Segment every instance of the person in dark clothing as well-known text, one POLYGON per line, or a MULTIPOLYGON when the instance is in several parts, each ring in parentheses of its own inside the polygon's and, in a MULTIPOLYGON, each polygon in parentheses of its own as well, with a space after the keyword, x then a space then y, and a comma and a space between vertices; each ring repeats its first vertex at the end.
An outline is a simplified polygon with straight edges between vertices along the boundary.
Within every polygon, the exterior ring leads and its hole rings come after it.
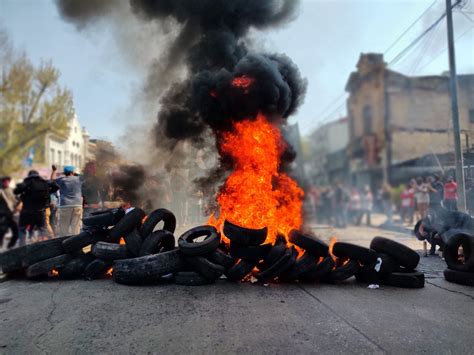
POLYGON ((10 230, 12 234, 12 237, 7 247, 11 248, 12 244, 12 240, 16 241, 18 238, 18 227, 14 219, 14 213, 18 204, 12 190, 9 186, 11 181, 11 177, 4 177, 1 179, 0 196, 0 247, 3 246, 3 241, 6 233, 10 230))
MULTIPOLYGON (((20 213, 19 226, 19 240, 20 246, 25 245, 27 232, 31 238, 32 232, 37 228, 40 232, 40 236, 49 236, 46 218, 46 208, 48 208, 50 204, 50 194, 59 190, 59 186, 53 181, 47 181, 40 177, 37 171, 32 170, 28 173, 28 177, 21 183, 16 186, 14 193, 19 196, 23 206, 20 213)), ((10 242, 14 245, 17 240, 13 240, 10 242)))
POLYGON ((440 178, 437 174, 433 176, 428 178, 427 184, 429 192, 429 211, 435 211, 442 207, 442 203, 444 195, 444 186, 440 180, 440 178))
POLYGON ((84 172, 83 179, 82 189, 84 212, 84 216, 88 216, 92 212, 99 210, 103 207, 103 201, 105 197, 105 189, 101 181, 96 174, 96 165, 92 162, 88 162, 84 168, 84 172))

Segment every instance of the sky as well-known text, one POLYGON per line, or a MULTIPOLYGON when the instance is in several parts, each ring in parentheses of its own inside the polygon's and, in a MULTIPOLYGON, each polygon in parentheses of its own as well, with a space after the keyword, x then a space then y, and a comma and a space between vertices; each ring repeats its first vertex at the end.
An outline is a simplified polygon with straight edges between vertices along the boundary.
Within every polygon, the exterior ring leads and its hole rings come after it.
MULTIPOLYGON (((384 53, 388 63, 444 12, 445 0, 302 0, 298 18, 282 28, 255 33, 261 49, 288 54, 298 66, 303 76, 308 79, 308 89, 305 101, 299 110, 289 121, 298 123, 302 134, 306 135, 323 123, 345 115, 345 85, 350 74, 355 68, 360 54, 369 52, 384 53), (391 48, 396 39, 429 7, 429 11, 391 48)), ((109 139, 117 143, 127 128, 127 110, 133 103, 133 96, 141 86, 145 71, 134 67, 124 58, 114 43, 113 36, 104 28, 100 31, 79 31, 72 25, 63 21, 59 15, 53 0, 0 0, 0 27, 7 31, 15 47, 24 52, 35 63, 50 59, 61 72, 61 84, 69 88, 73 93, 76 111, 81 124, 87 128, 93 138, 109 139)), ((437 75, 449 69, 446 48, 446 23, 444 19, 436 28, 423 38, 420 44, 389 68, 408 75, 437 75)), ((456 41, 456 60, 458 74, 474 73, 474 0, 464 0, 466 4, 462 12, 454 12, 454 29, 456 41)))

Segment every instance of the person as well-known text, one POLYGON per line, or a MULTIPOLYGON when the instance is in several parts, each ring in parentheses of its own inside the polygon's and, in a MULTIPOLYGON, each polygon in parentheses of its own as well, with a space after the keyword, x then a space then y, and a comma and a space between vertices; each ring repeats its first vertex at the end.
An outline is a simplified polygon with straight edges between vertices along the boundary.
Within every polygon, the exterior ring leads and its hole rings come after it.
POLYGON ((100 180, 96 174, 96 165, 92 162, 88 162, 84 168, 82 191, 84 212, 86 216, 93 212, 98 210, 103 207, 103 200, 105 195, 105 191, 100 180))
POLYGON ((429 191, 429 207, 430 211, 435 211, 442 207, 442 203, 444 194, 444 187, 440 180, 440 176, 436 174, 433 176, 428 178, 427 186, 429 191))
POLYGON ((444 204, 445 206, 448 210, 457 211, 457 202, 458 198, 457 189, 457 184, 454 180, 452 176, 448 176, 447 181, 444 186, 444 204))
POLYGON ((401 199, 401 216, 402 222, 408 221, 409 224, 413 224, 415 199, 414 194, 414 189, 410 183, 407 183, 404 190, 402 192, 400 197, 401 199))
POLYGON ((361 213, 360 217, 359 224, 361 223, 364 216, 366 216, 366 222, 367 226, 371 226, 371 214, 373 207, 373 195, 368 185, 364 186, 364 191, 361 198, 361 213))
POLYGON ((334 191, 334 204, 335 222, 335 226, 339 228, 346 228, 347 224, 347 205, 349 201, 349 197, 347 192, 340 182, 336 182, 336 187, 334 191))
POLYGON ((393 222, 393 209, 392 202, 391 187, 388 183, 384 183, 382 187, 382 203, 383 209, 387 217, 387 223, 392 224, 393 222))
POLYGON ((358 225, 360 224, 361 202, 361 197, 357 188, 353 187, 351 190, 350 195, 349 207, 348 209, 349 213, 349 217, 353 224, 358 225))
POLYGON ((426 217, 427 215, 429 203, 429 191, 427 185, 423 179, 424 178, 418 177, 416 180, 415 192, 415 196, 416 204, 417 208, 418 220, 426 217))
POLYGON ((74 174, 75 166, 64 166, 64 175, 54 180, 56 172, 56 166, 53 164, 52 169, 51 179, 55 181, 59 187, 60 193, 59 218, 59 235, 61 236, 74 235, 79 234, 82 226, 83 203, 82 192, 82 186, 83 182, 80 176, 74 174))
MULTIPOLYGON (((36 227, 39 231, 39 238, 51 237, 46 218, 46 210, 50 204, 50 194, 58 191, 59 187, 54 181, 47 181, 40 177, 36 170, 31 170, 23 182, 17 185, 14 190, 14 194, 19 196, 23 206, 20 213, 19 226, 19 242, 20 246, 25 245, 26 239, 26 234, 31 239, 32 233, 36 227)), ((12 239, 10 242, 11 246, 15 245, 16 241, 12 239)))
POLYGON ((9 229, 12 234, 9 244, 8 243, 7 248, 11 248, 14 244, 14 243, 18 238, 18 227, 14 219, 14 214, 18 205, 18 202, 13 192, 13 190, 10 186, 11 180, 12 179, 8 176, 1 178, 0 199, 0 247, 3 247, 3 241, 6 233, 9 229))

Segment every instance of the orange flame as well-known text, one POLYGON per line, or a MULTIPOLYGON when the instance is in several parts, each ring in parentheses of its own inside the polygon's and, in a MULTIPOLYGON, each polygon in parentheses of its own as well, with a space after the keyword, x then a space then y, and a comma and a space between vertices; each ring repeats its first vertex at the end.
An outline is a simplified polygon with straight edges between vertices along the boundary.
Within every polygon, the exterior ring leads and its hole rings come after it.
POLYGON ((59 276, 59 272, 55 269, 53 269, 55 268, 51 269, 48 275, 48 276, 52 277, 56 277, 59 276))
POLYGON ((231 81, 232 86, 241 88, 246 89, 248 89, 254 82, 256 80, 246 75, 241 75, 243 76, 236 77, 231 81))
POLYGON ((302 207, 303 191, 292 178, 283 173, 279 172, 280 157, 284 148, 280 130, 269 122, 262 113, 254 120, 247 120, 235 123, 232 131, 221 134, 220 146, 221 154, 230 156, 234 162, 234 171, 228 178, 218 195, 217 199, 220 209, 219 217, 212 215, 207 222, 221 230, 225 220, 247 228, 268 228, 268 234, 266 242, 274 242, 278 232, 288 235, 290 230, 300 228, 302 221, 302 207))
POLYGON ((105 274, 105 277, 108 278, 112 278, 113 272, 113 267, 110 267, 105 274))
POLYGON ((122 237, 121 236, 119 243, 121 245, 125 245, 126 243, 124 238, 122 237))

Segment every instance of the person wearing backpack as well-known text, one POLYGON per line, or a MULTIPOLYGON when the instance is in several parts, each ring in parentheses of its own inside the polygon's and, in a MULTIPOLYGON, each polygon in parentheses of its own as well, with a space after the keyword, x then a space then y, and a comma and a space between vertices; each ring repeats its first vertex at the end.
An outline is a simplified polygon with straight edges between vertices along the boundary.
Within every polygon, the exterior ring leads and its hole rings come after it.
MULTIPOLYGON (((48 231, 46 217, 46 210, 50 204, 50 194, 55 192, 60 188, 54 181, 47 181, 40 177, 38 171, 31 170, 22 183, 18 184, 14 190, 14 194, 18 195, 22 203, 22 207, 19 220, 19 242, 20 246, 25 245, 27 232, 30 239, 33 231, 37 228, 41 237, 52 237, 48 231)), ((11 245, 15 244, 16 240, 11 240, 11 245)))

